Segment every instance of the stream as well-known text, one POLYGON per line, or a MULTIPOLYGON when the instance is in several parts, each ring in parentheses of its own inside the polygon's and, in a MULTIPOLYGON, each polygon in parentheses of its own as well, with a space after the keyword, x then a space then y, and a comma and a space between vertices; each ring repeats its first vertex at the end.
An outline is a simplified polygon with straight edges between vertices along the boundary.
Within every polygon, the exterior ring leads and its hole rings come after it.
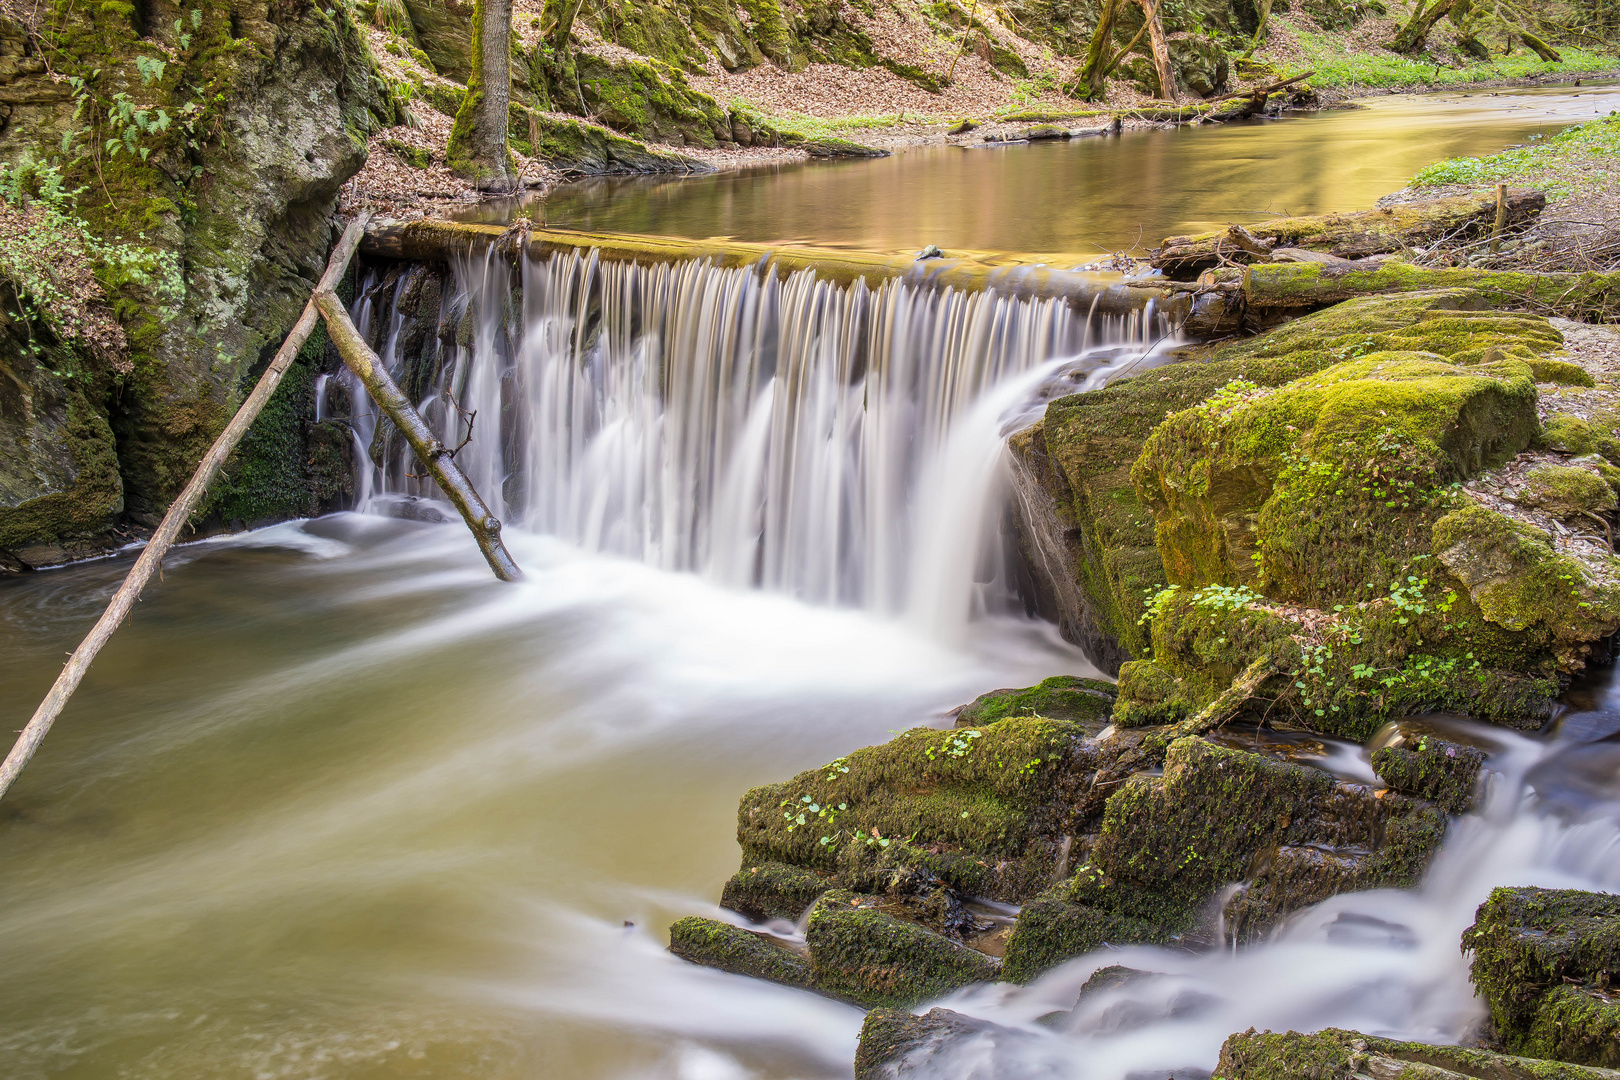
MULTIPOLYGON (((361 477, 364 508, 177 548, 0 810, 0 1075, 11 1078, 603 1078, 607 1080, 815 1080, 848 1077, 862 1013, 824 998, 694 967, 663 951, 672 919, 707 914, 736 864, 735 811, 741 793, 923 723, 984 691, 1094 669, 1050 624, 1024 617, 993 543, 1005 506, 1002 440, 1050 397, 1161 361, 1168 335, 1151 314, 1114 324, 1014 302, 887 291, 852 297, 697 266, 666 278, 599 275, 589 297, 574 267, 530 265, 519 319, 489 313, 513 285, 472 260, 455 267, 458 297, 484 320, 443 371, 483 417, 464 464, 509 523, 505 538, 528 580, 495 583, 460 524, 441 522, 396 462, 361 477), (602 313, 621 330, 585 355, 556 331, 602 313), (660 363, 678 355, 717 366, 671 380, 660 363), (816 327, 790 349, 784 328, 816 327)), ((1074 961, 1027 988, 972 987, 948 1004, 1019 1031, 1018 1041, 953 1060, 951 1079, 1042 1076, 1088 1080, 1207 1076, 1222 1038, 1243 1028, 1343 1026, 1434 1041, 1459 1039, 1479 1017, 1456 940, 1493 884, 1620 888, 1620 692, 1604 668, 1569 696, 1570 712, 1539 736, 1440 719, 1452 736, 1487 747, 1494 775, 1484 813, 1457 822, 1422 890, 1340 896, 1299 915, 1266 946, 1198 955, 1135 947, 1074 961), (1094 997, 1061 1026, 1036 1024, 1110 962, 1167 976, 1094 997)), ((1620 89, 1446 95, 1425 118, 1405 99, 1379 99, 1369 109, 1273 123, 983 150, 923 149, 888 159, 685 181, 594 185, 556 197, 547 214, 572 225, 903 249, 924 243, 1033 251, 1099 250, 1126 235, 1224 220, 1234 201, 1301 211, 1362 207, 1438 156, 1482 152, 1620 105, 1620 89), (973 194, 996 180, 981 170, 1068 176, 1109 194, 1092 205, 1073 183, 1033 206, 973 194), (1196 194, 1159 195, 1213 160, 1228 163, 1196 194), (1402 108, 1412 121, 1375 140, 1369 120, 1402 108)), ((0 708, 19 727, 127 570, 128 555, 0 581, 0 708)), ((1321 766, 1363 776, 1367 750, 1327 740, 1321 766)), ((382 310, 382 281, 355 310, 374 336, 399 341, 382 310)))

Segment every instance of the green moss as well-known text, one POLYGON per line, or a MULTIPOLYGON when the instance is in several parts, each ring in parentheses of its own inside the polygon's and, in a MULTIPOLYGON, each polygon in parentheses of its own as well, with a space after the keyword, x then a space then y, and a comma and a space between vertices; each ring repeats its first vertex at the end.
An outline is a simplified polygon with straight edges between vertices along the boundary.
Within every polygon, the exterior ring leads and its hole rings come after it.
POLYGON ((1008 942, 1002 972, 1003 980, 1016 983, 1026 983, 1053 967, 1107 945, 1165 943, 1171 936, 1157 924, 1141 919, 1048 896, 1024 905, 1008 942))
POLYGON ((779 919, 796 922, 817 898, 829 888, 829 881, 811 870, 774 862, 768 862, 745 866, 725 884, 721 899, 721 906, 744 915, 757 922, 779 919))
POLYGON ((1538 359, 1528 360, 1536 382, 1590 388, 1595 386, 1595 381, 1585 369, 1572 362, 1553 359, 1538 359))
POLYGON ((998 690, 982 695, 959 711, 956 718, 956 727, 977 727, 1011 717, 1037 716, 1087 725, 1100 729, 1108 721, 1115 697, 1115 686, 1104 681, 1070 676, 1053 676, 1030 688, 998 690))
POLYGON ((1473 953, 1470 976, 1489 1006, 1497 1036, 1510 1051, 1539 1057, 1556 1056, 1575 1063, 1611 1067, 1620 1064, 1620 1006, 1606 991, 1613 972, 1620 967, 1620 897, 1570 890, 1528 888, 1497 888, 1477 911, 1475 922, 1463 935, 1463 948, 1473 953))
POLYGON ((1085 733, 1074 725, 1038 718, 1014 718, 982 727, 941 731, 919 727, 880 746, 866 748, 786 782, 752 789, 739 806, 738 838, 746 865, 775 861, 847 875, 876 873, 926 853, 928 866, 945 881, 1011 899, 1056 858, 1052 843, 1038 838, 1053 836, 1062 818, 1066 766, 1085 733))
POLYGON ((1184 696, 1181 684, 1174 675, 1150 660, 1130 661, 1121 666, 1118 685, 1119 700, 1114 713, 1114 721, 1121 727, 1139 727, 1172 724, 1185 720, 1194 710, 1191 702, 1184 696))
POLYGON ((1615 492, 1596 470, 1575 466, 1564 466, 1543 464, 1532 469, 1525 475, 1523 485, 1515 499, 1523 504, 1545 510, 1557 516, 1568 517, 1609 512, 1616 508, 1615 492))
POLYGON ((421 169, 427 169, 432 165, 433 155, 431 149, 411 145, 400 140, 390 138, 381 140, 380 145, 392 152, 407 164, 414 168, 421 169))
POLYGON ((995 981, 1000 967, 994 959, 915 924, 877 910, 874 899, 842 890, 825 894, 810 912, 806 936, 817 987, 827 993, 868 1006, 910 1007, 975 982, 995 981))
POLYGON ((814 979, 809 962, 794 951, 763 936, 713 919, 690 916, 676 921, 670 928, 670 951, 684 960, 735 974, 764 979, 792 987, 813 988, 814 979))
POLYGON ((1371 1075, 1394 1080, 1439 1080, 1452 1077, 1489 1077, 1493 1080, 1607 1080, 1608 1073, 1562 1062, 1515 1057, 1478 1049, 1398 1041, 1332 1028, 1309 1034, 1247 1031, 1227 1038, 1214 1074, 1222 1080, 1345 1080, 1356 1075, 1371 1075))
POLYGON ((71 386, 62 394, 67 419, 60 432, 73 462, 74 478, 69 488, 41 495, 0 508, 0 549, 16 549, 33 545, 99 535, 109 528, 123 507, 123 491, 113 435, 104 411, 95 406, 80 387, 71 386))
MULTIPOLYGON (((251 527, 273 521, 312 516, 318 506, 306 478, 305 417, 313 415, 313 374, 307 366, 296 362, 288 368, 276 390, 253 423, 224 470, 201 516, 209 516, 210 511, 228 522, 239 522, 251 527)), ((259 373, 251 370, 245 380, 249 388, 258 381, 259 373)))
POLYGON ((1379 777, 1392 788, 1432 801, 1449 813, 1460 814, 1470 809, 1484 756, 1477 748, 1451 742, 1432 736, 1423 736, 1410 746, 1387 746, 1375 750, 1371 757, 1372 767, 1379 777))

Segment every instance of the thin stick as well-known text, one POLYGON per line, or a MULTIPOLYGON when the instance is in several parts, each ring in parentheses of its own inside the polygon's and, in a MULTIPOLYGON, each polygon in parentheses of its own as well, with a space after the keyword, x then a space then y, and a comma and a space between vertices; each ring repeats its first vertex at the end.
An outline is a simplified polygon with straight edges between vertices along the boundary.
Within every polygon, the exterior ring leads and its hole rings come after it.
POLYGON ((443 445, 400 389, 356 329, 341 302, 332 293, 317 294, 314 301, 326 321, 329 335, 348 368, 362 381, 373 400, 403 434, 436 483, 458 509, 495 575, 503 581, 518 581, 524 576, 500 540, 501 522, 488 509, 469 480, 455 463, 452 451, 443 445))
POLYGON ((205 495, 206 490, 277 387, 318 320, 315 298, 331 291, 340 280, 364 233, 366 214, 361 214, 347 226, 311 299, 259 381, 201 461, 190 481, 171 507, 96 624, 80 644, 0 766, 0 799, 4 795, 34 754, 103 646, 126 618, 148 580, 161 567, 161 561, 205 495))
POLYGON ((945 80, 947 84, 951 82, 957 62, 963 54, 972 31, 973 25, 973 20, 976 10, 978 0, 972 0, 972 5, 969 10, 966 26, 961 44, 949 67, 945 80))
POLYGON ((1501 237, 1506 224, 1507 212, 1506 183, 1498 183, 1496 187, 1496 214, 1489 247, 1489 253, 1496 254, 1500 251, 1501 237))

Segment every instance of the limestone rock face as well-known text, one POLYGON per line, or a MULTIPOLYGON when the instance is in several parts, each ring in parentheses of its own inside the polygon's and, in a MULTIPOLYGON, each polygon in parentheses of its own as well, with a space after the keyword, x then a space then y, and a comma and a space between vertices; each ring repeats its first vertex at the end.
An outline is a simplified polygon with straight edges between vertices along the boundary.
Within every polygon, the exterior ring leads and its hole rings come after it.
POLYGON ((9 110, 0 129, 0 159, 64 160, 68 183, 85 188, 78 207, 96 234, 173 255, 185 290, 178 302, 161 297, 150 283, 104 270, 101 276, 128 339, 127 374, 85 353, 68 360, 75 392, 63 396, 40 365, 23 374, 9 359, 13 399, 0 403, 0 445, 27 446, 34 479, 24 484, 9 476, 0 503, 0 549, 93 538, 119 508, 120 496, 104 476, 106 460, 115 460, 123 506, 141 521, 161 514, 236 406, 244 378, 269 355, 296 317, 325 264, 338 189, 365 161, 367 135, 394 110, 346 7, 247 1, 230 7, 204 2, 194 5, 67 5, 48 22, 55 73, 85 80, 81 89, 45 74, 32 44, 15 25, 0 26, 0 100, 9 110), (92 143, 86 115, 102 127, 125 124, 117 151, 92 143), (69 495, 95 476, 96 498, 69 495), (139 113, 117 122, 122 100, 139 113))

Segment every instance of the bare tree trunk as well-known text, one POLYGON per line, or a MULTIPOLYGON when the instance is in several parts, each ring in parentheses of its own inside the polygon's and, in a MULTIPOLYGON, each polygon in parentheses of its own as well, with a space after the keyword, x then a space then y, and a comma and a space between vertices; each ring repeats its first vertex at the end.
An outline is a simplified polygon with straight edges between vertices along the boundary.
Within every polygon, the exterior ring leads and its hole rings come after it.
POLYGON ((457 113, 447 148, 447 163, 453 172, 483 191, 506 192, 516 189, 517 178, 508 146, 508 113, 511 95, 510 54, 512 0, 477 0, 472 24, 471 57, 473 62, 465 97, 457 113))
POLYGON ((1179 90, 1169 53, 1167 40, 1160 17, 1158 0, 1140 0, 1149 29, 1149 36, 1162 97, 1171 101, 1179 101, 1179 90))
POLYGON ((95 626, 78 646, 0 767, 0 798, 6 792, 34 754, 97 655, 129 613, 148 580, 161 566, 162 559, 203 499, 207 489, 273 393, 317 322, 316 298, 332 294, 360 242, 366 223, 365 213, 348 224, 311 299, 255 387, 200 462, 196 472, 168 511, 95 626))
POLYGON ((454 460, 453 453, 441 443, 395 383, 375 353, 366 344, 335 294, 319 295, 315 301, 326 320, 329 335, 349 369, 362 381, 373 400, 404 436, 431 476, 459 511, 496 576, 504 581, 521 581, 522 573, 500 540, 501 522, 492 514, 454 460))

